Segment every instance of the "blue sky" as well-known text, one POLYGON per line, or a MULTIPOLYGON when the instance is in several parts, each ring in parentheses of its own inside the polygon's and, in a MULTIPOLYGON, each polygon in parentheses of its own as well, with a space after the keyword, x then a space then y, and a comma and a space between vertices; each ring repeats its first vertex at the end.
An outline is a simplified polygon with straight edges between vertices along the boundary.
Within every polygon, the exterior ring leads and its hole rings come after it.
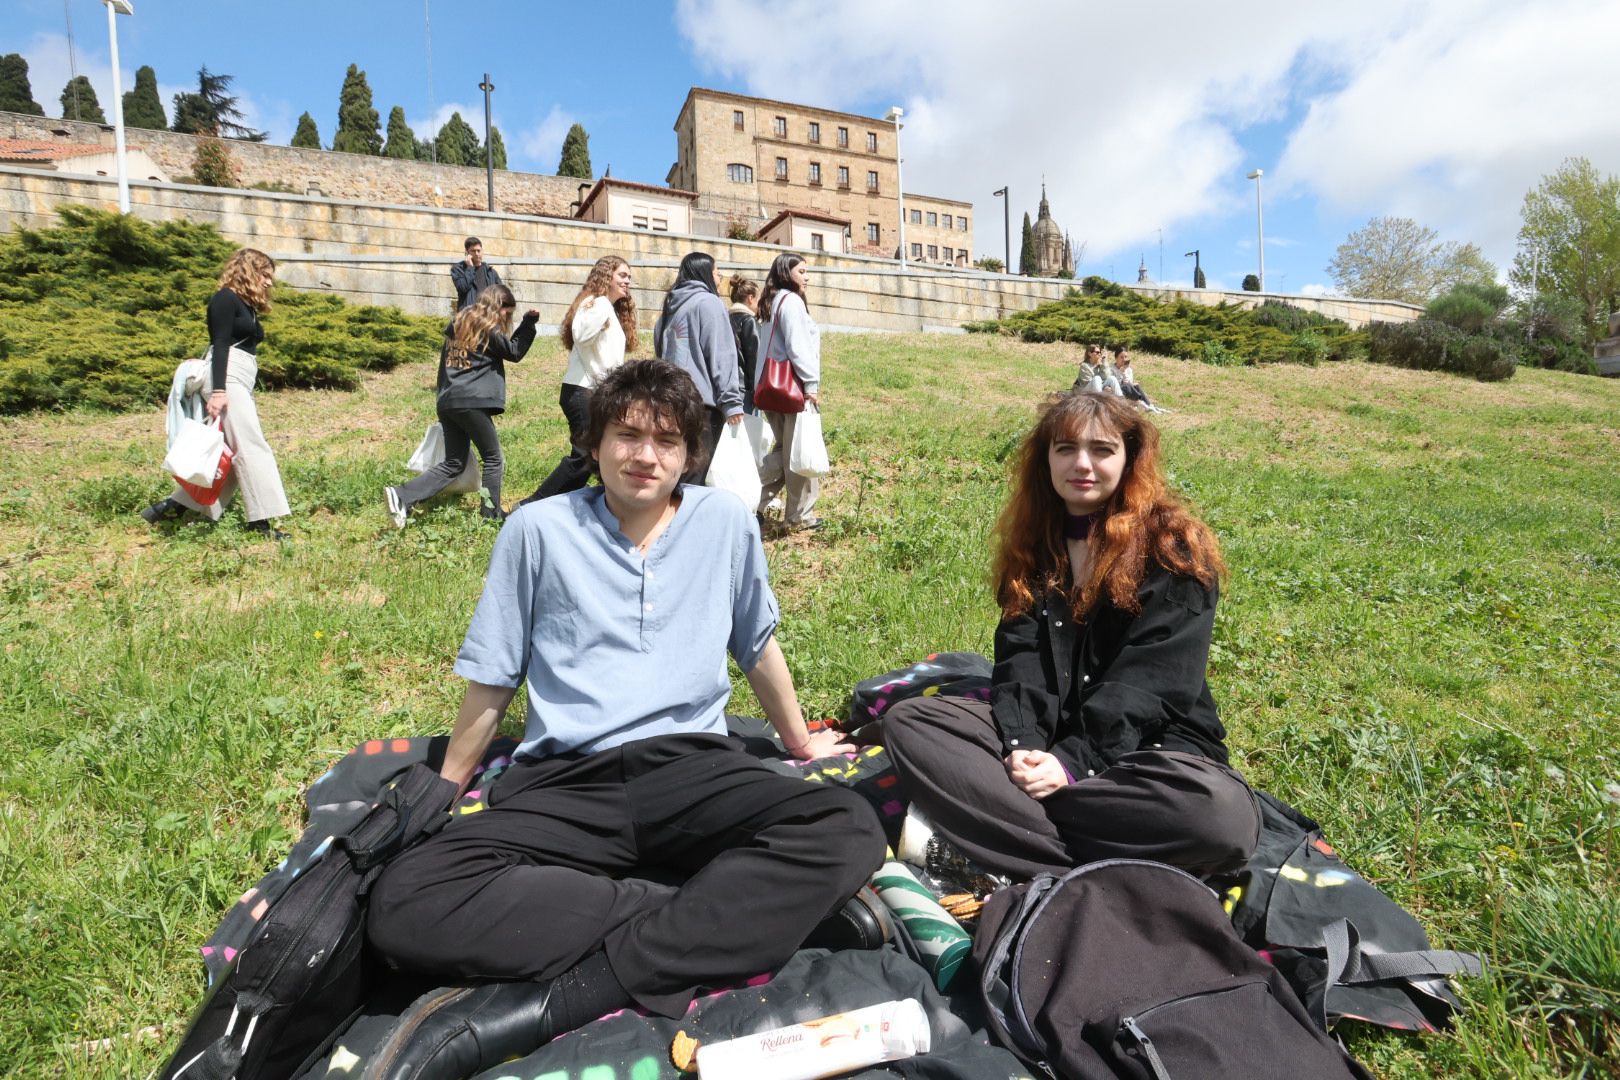
MULTIPOLYGON (((481 126, 480 77, 489 70, 497 87, 494 110, 514 167, 552 172, 565 129, 577 119, 590 131, 593 164, 624 178, 661 183, 675 153, 672 124, 688 86, 703 85, 881 116, 890 104, 903 105, 906 189, 974 202, 976 254, 1001 254, 1001 207, 990 191, 1011 186, 1014 259, 1021 213, 1034 211, 1044 177, 1056 219, 1084 249, 1080 271, 1134 281, 1139 260, 1172 284, 1191 280, 1190 249, 1200 248, 1210 284, 1233 287, 1256 266, 1255 186, 1244 174, 1264 169, 1266 283, 1271 291, 1330 292, 1327 264, 1344 236, 1377 214, 1412 216, 1451 240, 1477 242, 1504 272, 1511 261, 1522 195, 1568 156, 1584 155, 1606 172, 1620 172, 1620 108, 1611 90, 1620 12, 1615 0, 1364 0, 1354 8, 1272 0, 1230 5, 1164 0, 1151 6, 1026 0, 814 0, 628 0, 612 6, 513 0, 324 0, 135 0, 136 15, 118 20, 126 89, 136 65, 153 65, 165 99, 192 84, 199 65, 234 76, 251 122, 285 142, 305 109, 330 141, 344 71, 351 61, 366 70, 380 114, 401 104, 419 135, 435 131, 453 108, 481 126)), ((54 116, 69 73, 66 15, 72 17, 74 62, 109 105, 110 75, 104 8, 98 0, 8 0, 0 50, 28 57, 35 98, 54 116)))

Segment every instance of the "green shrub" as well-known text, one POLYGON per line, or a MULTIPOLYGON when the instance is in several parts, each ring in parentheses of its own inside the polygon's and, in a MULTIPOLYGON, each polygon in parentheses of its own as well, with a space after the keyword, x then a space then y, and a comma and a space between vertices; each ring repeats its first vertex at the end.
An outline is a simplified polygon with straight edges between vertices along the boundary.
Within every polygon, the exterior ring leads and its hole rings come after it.
POLYGON ((1319 335, 1308 331, 1296 335, 1293 341, 1294 361, 1314 367, 1328 357, 1328 349, 1319 335))
POLYGON ((1216 366, 1237 366, 1241 361, 1234 353, 1219 342, 1214 340, 1207 340, 1203 342, 1201 359, 1206 363, 1216 366))
POLYGON ((1425 318, 1407 323, 1376 323, 1371 326, 1369 336, 1369 358, 1372 362, 1418 370, 1445 371, 1472 376, 1482 381, 1500 381, 1511 377, 1517 365, 1517 352, 1508 342, 1483 334, 1468 334, 1439 321, 1425 318))
MULTIPOLYGON (((118 409, 164 399, 178 361, 202 355, 208 346, 203 308, 233 247, 213 227, 180 221, 152 225, 130 216, 78 207, 63 207, 59 226, 43 230, 20 229, 0 239, 0 414, 83 404, 118 409)), ((435 353, 442 325, 436 319, 406 316, 393 309, 354 306, 327 294, 299 292, 283 286, 275 289, 273 309, 265 318, 267 338, 259 354, 261 385, 354 388, 363 370, 382 370, 435 353)))
POLYGON ((1318 313, 1281 301, 1267 299, 1251 311, 1251 318, 1257 325, 1270 326, 1291 333, 1298 333, 1305 330, 1335 324, 1336 321, 1318 313))

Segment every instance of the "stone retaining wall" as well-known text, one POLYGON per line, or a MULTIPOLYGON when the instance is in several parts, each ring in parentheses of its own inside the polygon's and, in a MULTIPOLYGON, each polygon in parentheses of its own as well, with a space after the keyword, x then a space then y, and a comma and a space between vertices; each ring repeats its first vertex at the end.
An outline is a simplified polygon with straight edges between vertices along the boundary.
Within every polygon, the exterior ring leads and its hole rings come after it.
MULTIPOLYGON (((446 315, 453 295, 447 270, 461 255, 461 239, 470 233, 482 237, 488 254, 524 304, 539 307, 545 324, 556 325, 595 258, 617 252, 636 265, 637 300, 649 326, 680 258, 696 246, 713 254, 723 273, 742 268, 760 280, 780 247, 752 242, 651 232, 557 218, 347 201, 327 198, 131 181, 131 212, 148 221, 183 219, 213 223, 233 242, 262 248, 279 259, 282 279, 298 287, 330 290, 357 302, 388 304, 416 313, 446 315)), ((818 322, 828 329, 872 331, 958 330, 963 322, 997 318, 1063 297, 1073 282, 959 270, 913 268, 903 274, 891 259, 806 252, 814 265, 811 300, 818 322)), ((62 203, 116 208, 116 181, 0 166, 0 229, 49 226, 62 203)), ((1279 299, 1359 325, 1371 320, 1404 321, 1418 316, 1422 309, 1402 303, 1287 296, 1279 299)), ((1259 303, 1267 294, 1186 290, 1147 290, 1206 303, 1259 303)))

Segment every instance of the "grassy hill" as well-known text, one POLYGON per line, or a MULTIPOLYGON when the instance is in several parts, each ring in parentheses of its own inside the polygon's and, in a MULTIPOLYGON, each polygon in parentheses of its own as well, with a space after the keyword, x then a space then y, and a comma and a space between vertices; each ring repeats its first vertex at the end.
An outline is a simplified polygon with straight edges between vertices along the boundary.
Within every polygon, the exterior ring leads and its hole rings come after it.
MULTIPOLYGON (((1251 779, 1314 814, 1347 860, 1422 917, 1439 943, 1486 953, 1494 974, 1464 987, 1473 1005, 1456 1034, 1426 1038, 1351 1031, 1351 1047, 1383 1077, 1602 1075, 1620 1068, 1620 656, 1620 383, 1531 370, 1502 385, 1353 363, 1228 368, 1143 357, 1138 376, 1173 413, 1162 419, 1173 478, 1221 534, 1233 572, 1217 621, 1211 676, 1238 762, 1251 779)), ((396 533, 380 502, 432 415, 430 363, 365 374, 358 392, 282 391, 260 397, 294 508, 290 544, 265 543, 228 521, 153 532, 133 512, 161 494, 162 416, 155 410, 0 417, 0 972, 0 1060, 22 1075, 146 1076, 163 1057, 201 991, 196 948, 239 892, 282 854, 299 827, 299 789, 364 738, 446 732, 461 689, 450 669, 494 538, 466 502, 435 507, 396 533)), ((989 649, 995 615, 986 586, 986 535, 1003 493, 1006 463, 1039 395, 1073 379, 1075 348, 983 336, 826 337, 826 417, 836 470, 823 497, 828 529, 770 545, 785 650, 812 715, 839 715, 852 683, 937 649, 989 649)), ((511 374, 512 408, 500 423, 509 463, 508 501, 530 491, 565 448, 555 397, 564 357, 545 343, 511 374)), ((739 676, 734 710, 757 710, 739 676)))

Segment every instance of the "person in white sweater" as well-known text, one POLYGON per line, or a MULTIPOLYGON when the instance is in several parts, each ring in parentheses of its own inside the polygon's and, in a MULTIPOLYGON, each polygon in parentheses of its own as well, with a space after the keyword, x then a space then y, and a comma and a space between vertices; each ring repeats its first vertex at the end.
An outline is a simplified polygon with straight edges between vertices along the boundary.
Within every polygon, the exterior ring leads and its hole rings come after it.
MULTIPOLYGON (((782 254, 773 261, 759 305, 761 347, 754 380, 756 391, 762 381, 767 357, 787 358, 803 388, 806 408, 819 409, 820 381, 820 332, 808 311, 806 285, 810 266, 797 254, 782 254)), ((775 437, 775 447, 761 466, 762 493, 758 512, 763 516, 769 503, 781 492, 784 500, 783 527, 787 532, 820 528, 821 522, 812 512, 819 493, 819 480, 794 473, 786 467, 798 414, 761 410, 775 437)))
POLYGON ((631 294, 632 272, 629 263, 619 256, 605 256, 595 263, 585 283, 562 320, 559 337, 570 351, 558 401, 570 427, 571 448, 524 504, 582 488, 587 485, 593 469, 591 455, 582 443, 589 421, 589 400, 591 389, 624 362, 627 351, 633 351, 637 345, 636 310, 631 294))

